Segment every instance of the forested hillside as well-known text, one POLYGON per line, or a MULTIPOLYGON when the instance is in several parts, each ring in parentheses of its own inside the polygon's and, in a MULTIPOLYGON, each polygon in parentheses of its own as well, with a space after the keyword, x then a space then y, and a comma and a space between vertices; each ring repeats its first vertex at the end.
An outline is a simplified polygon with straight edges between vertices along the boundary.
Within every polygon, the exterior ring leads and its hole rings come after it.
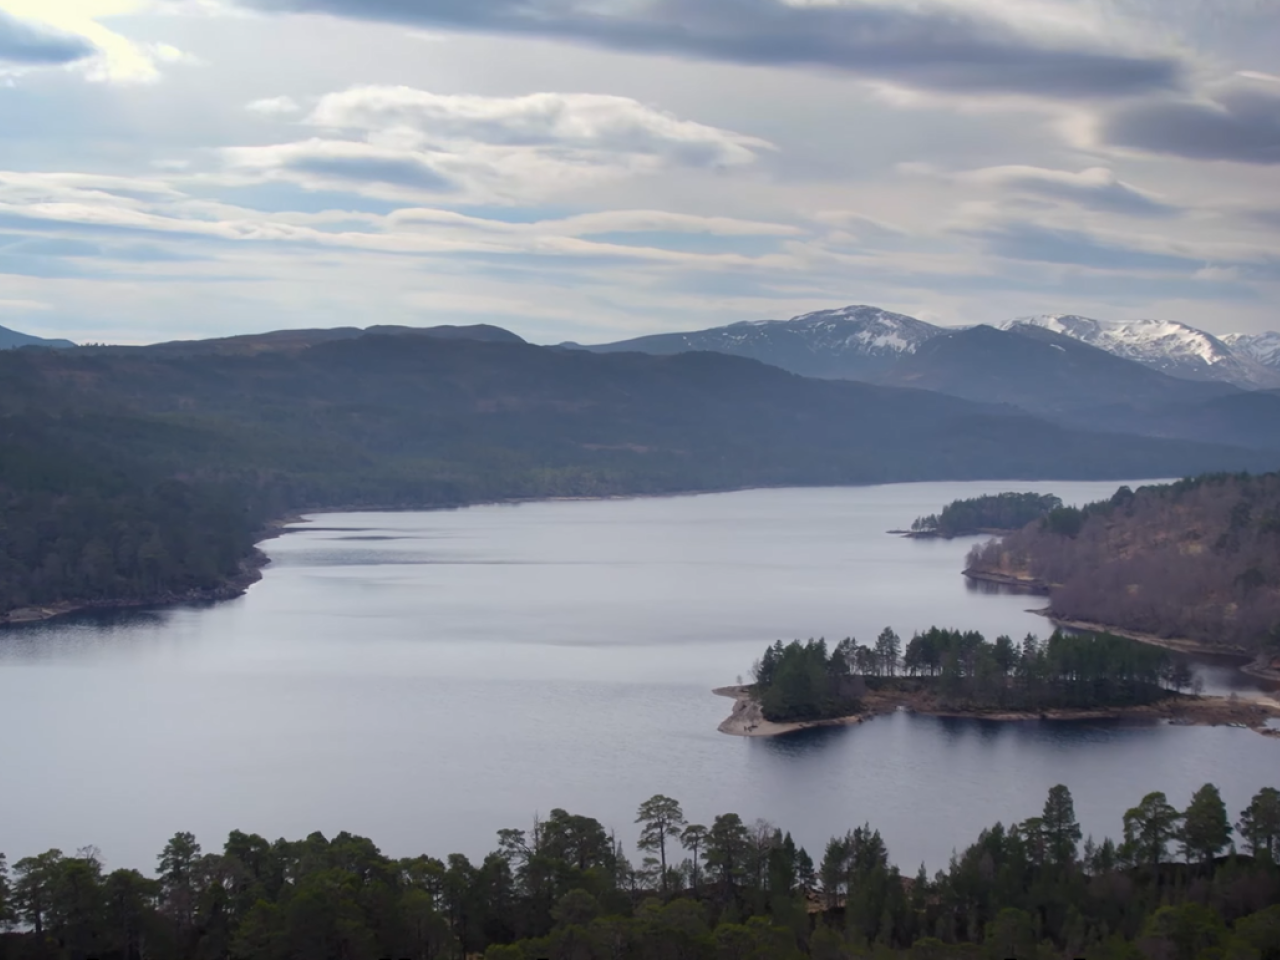
POLYGON ((617 836, 596 819, 555 809, 528 829, 500 829, 497 848, 476 863, 464 855, 388 857, 368 839, 342 832, 330 840, 318 832, 296 842, 233 831, 220 850, 205 852, 192 834, 178 832, 159 853, 154 877, 124 866, 107 873, 97 849, 53 850, 8 865, 0 854, 0 955, 10 960, 375 960, 379 958, 521 960, 1038 960, 1278 960, 1280 947, 1280 791, 1264 786, 1236 818, 1212 784, 1204 784, 1179 811, 1162 792, 1149 792, 1124 814, 1122 840, 1084 840, 1068 787, 1053 786, 1039 815, 986 830, 937 874, 897 869, 878 830, 856 826, 810 855, 781 827, 724 812, 705 825, 688 822, 677 800, 658 794, 637 809, 638 862, 630 860, 617 836))
POLYGON ((139 348, 14 351, 0 354, 0 546, 0 613, 28 605, 171 597, 214 588, 238 571, 264 521, 292 510, 345 506, 446 506, 505 498, 659 493, 773 485, 845 484, 933 479, 1164 476, 1261 466, 1268 456, 1229 447, 1093 434, 1056 427, 1030 417, 919 391, 806 379, 753 361, 712 354, 601 356, 514 343, 485 327, 480 341, 461 329, 434 336, 411 331, 316 333, 139 348))
POLYGON ((1213 645, 1234 646, 1253 652, 1280 647, 1280 473, 1257 476, 1220 474, 1132 491, 1123 487, 1109 500, 1078 509, 1065 507, 1005 538, 973 548, 968 561, 970 572, 1039 581, 1050 590, 1052 613, 1061 619, 1087 621, 1160 636, 1186 638, 1213 645))

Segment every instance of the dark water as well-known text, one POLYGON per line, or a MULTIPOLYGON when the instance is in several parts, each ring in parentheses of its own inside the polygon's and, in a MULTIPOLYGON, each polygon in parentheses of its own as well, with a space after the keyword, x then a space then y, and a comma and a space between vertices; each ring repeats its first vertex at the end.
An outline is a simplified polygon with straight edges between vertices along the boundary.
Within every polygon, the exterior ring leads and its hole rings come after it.
MULTIPOLYGON (((854 635, 867 642, 887 624, 905 635, 937 623, 1008 634, 1046 631, 1036 598, 974 590, 958 574, 971 541, 908 541, 885 533, 958 497, 1013 488, 1051 491, 1074 503, 1109 495, 1117 484, 978 483, 767 491, 652 500, 534 504, 437 513, 327 515, 266 545, 274 563, 245 598, 216 606, 77 618, 0 632, 0 720, 6 733, 0 788, 0 848, 14 858, 45 849, 99 845, 110 865, 149 869, 167 837, 190 829, 212 850, 235 828, 294 839, 314 830, 362 832, 394 855, 486 852, 500 827, 519 826, 556 806, 597 817, 631 841, 635 806, 656 791, 674 796, 702 823, 727 810, 781 824, 814 850, 830 835, 868 820, 884 832, 895 862, 935 868, 984 826, 1036 814, 1050 785, 1068 783, 1087 833, 1118 835, 1122 811, 1156 788, 1180 805, 1205 780, 1217 782, 1234 813, 1263 785, 1280 786, 1280 742, 1246 730, 1125 723, 993 723, 893 715, 856 728, 817 731, 772 741, 734 739, 715 732, 731 704, 708 691, 745 673, 764 645, 778 638, 854 635)), ((1228 662, 1197 665, 1210 690, 1257 689, 1228 662)))

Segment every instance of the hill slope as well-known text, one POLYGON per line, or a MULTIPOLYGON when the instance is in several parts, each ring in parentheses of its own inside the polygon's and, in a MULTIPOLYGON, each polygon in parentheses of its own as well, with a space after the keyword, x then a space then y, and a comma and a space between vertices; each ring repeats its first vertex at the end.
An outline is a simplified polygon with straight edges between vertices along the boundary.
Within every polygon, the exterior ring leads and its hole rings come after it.
POLYGON ((76 346, 72 341, 61 339, 48 339, 24 333, 0 326, 0 350, 6 350, 29 346, 35 346, 51 348, 68 348, 76 346))
POLYGON ((1142 429, 1144 415, 1172 404, 1187 404, 1238 392, 1231 386, 1218 383, 1198 383, 1174 378, 1062 335, 1036 327, 1016 327, 1009 330, 981 326, 940 334, 903 358, 879 378, 879 383, 933 390, 980 402, 1011 404, 1036 414, 1086 423, 1105 423, 1111 429, 1142 429), (1108 409, 1108 419, 1099 421, 1097 413, 1108 409))
POLYGON ((14 351, 0 355, 0 610, 23 604, 163 598, 216 588, 236 572, 263 521, 290 510, 348 506, 443 506, 506 498, 657 493, 773 485, 845 484, 937 479, 1164 476, 1275 465, 1276 459, 1235 448, 1073 431, 1030 417, 931 393, 801 377, 753 361, 705 353, 660 357, 563 351, 519 343, 364 333, 287 349, 85 348, 67 351, 14 351))
POLYGON ((1111 500, 1079 510, 1062 509, 1014 534, 974 549, 969 558, 970 572, 1028 579, 1050 585, 1051 610, 1059 619, 1085 621, 1165 637, 1186 638, 1210 645, 1235 646, 1253 653, 1273 645, 1280 654, 1280 473, 1254 477, 1221 475, 1131 491, 1123 487, 1111 500))

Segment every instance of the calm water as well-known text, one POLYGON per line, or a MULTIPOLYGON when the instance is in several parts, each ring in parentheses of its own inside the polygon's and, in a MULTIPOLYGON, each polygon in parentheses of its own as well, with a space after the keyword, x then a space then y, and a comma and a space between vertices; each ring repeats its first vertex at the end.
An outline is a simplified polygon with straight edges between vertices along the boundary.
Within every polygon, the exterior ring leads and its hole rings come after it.
MULTIPOLYGON (((245 598, 221 605, 68 620, 0 631, 0 722, 7 733, 0 783, 0 848, 14 858, 49 848, 98 844, 110 865, 149 869, 167 837, 190 829, 212 850, 235 828, 294 839, 314 830, 365 833, 393 855, 487 852, 497 831, 557 806, 597 817, 630 842, 635 806, 654 792, 672 794, 700 822, 727 811, 773 820, 818 852, 827 837, 868 820, 884 833, 896 863, 935 867, 995 819, 1021 819, 1037 812, 1050 785, 1068 783, 1087 833, 1119 835, 1121 813, 1149 790, 1162 789, 1179 805, 1206 779, 1218 783, 1234 815, 1261 785, 1280 786, 1280 742, 1244 730, 1115 723, 1003 724, 894 715, 857 728, 819 731, 773 741, 735 739, 715 732, 731 703, 708 692, 746 672, 765 644, 779 638, 853 635, 868 642, 887 624, 905 635, 937 623, 1019 635, 1046 630, 1033 598, 972 590, 958 573, 971 541, 910 541, 885 534, 955 498, 1008 489, 1051 491, 1074 503, 1109 495, 1118 484, 970 483, 752 492, 652 500, 530 504, 434 513, 324 515, 265 545, 274 562, 245 598)), ((1255 688, 1227 663, 1200 666, 1210 690, 1255 688)))

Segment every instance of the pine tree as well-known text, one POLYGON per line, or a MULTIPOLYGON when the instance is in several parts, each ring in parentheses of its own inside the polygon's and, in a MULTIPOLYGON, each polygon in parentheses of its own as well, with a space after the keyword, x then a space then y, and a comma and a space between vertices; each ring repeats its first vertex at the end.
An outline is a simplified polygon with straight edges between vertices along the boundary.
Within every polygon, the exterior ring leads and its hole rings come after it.
POLYGON ((1218 790, 1213 784, 1205 784, 1194 795, 1184 815, 1180 835, 1181 845, 1185 859, 1190 862, 1210 863, 1229 843, 1232 830, 1226 809, 1218 790))

